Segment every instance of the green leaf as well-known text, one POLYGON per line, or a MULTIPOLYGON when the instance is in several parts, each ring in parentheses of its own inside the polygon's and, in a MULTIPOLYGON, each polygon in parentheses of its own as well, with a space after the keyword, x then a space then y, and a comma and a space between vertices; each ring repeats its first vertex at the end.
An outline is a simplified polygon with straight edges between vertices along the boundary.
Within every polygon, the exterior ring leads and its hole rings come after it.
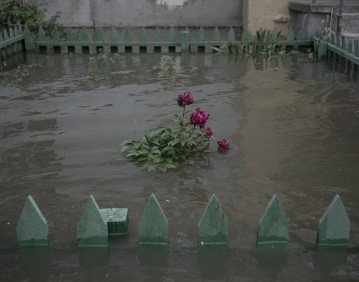
POLYGON ((156 164, 149 164, 147 167, 147 171, 149 172, 154 171, 158 168, 158 165, 156 164))
POLYGON ((132 146, 123 146, 121 150, 121 154, 122 153, 129 150, 132 146))

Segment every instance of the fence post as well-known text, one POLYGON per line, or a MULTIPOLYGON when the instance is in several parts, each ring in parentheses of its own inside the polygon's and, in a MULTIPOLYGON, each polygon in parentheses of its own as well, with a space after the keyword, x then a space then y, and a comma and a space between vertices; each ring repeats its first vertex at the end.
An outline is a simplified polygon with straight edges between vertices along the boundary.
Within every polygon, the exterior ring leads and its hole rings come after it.
POLYGON ((163 211, 154 194, 151 195, 144 210, 138 225, 138 243, 142 245, 168 245, 168 226, 167 219, 163 211))
POLYGON ((34 49, 34 45, 32 41, 31 40, 30 32, 27 26, 25 26, 23 34, 24 38, 24 43, 26 52, 27 51, 32 50, 34 49))
POLYGON ((91 195, 88 201, 85 209, 77 226, 77 231, 78 247, 108 247, 108 228, 106 222, 102 216, 99 208, 95 198, 91 195))
POLYGON ((47 221, 30 194, 27 198, 19 220, 18 224, 16 228, 17 234, 17 238, 19 245, 30 245, 47 246, 49 245, 48 236, 48 228, 47 221))
POLYGON ((180 32, 181 34, 181 52, 188 52, 190 50, 189 41, 189 30, 185 30, 180 32))
POLYGON ((218 201, 215 195, 213 194, 207 205, 205 210, 198 224, 198 243, 201 245, 211 245, 228 244, 228 221, 225 214, 218 201))
POLYGON ((267 206, 263 215, 259 221, 258 225, 259 225, 258 229, 257 238, 257 244, 269 244, 288 243, 288 220, 286 214, 279 201, 275 193, 267 206))
POLYGON ((333 199, 323 215, 319 222, 317 237, 317 245, 319 246, 328 245, 335 246, 335 245, 339 246, 348 245, 349 241, 350 221, 342 201, 341 197, 337 194, 333 199))

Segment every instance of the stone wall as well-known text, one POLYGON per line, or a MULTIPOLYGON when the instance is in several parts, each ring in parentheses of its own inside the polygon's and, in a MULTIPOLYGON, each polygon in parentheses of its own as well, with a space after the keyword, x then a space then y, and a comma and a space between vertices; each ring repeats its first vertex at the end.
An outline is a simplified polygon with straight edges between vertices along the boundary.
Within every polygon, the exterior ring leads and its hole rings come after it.
POLYGON ((57 13, 61 13, 58 22, 64 26, 115 26, 119 27, 124 26, 136 27, 141 26, 176 26, 180 27, 193 26, 241 26, 242 18, 242 0, 137 0, 25 0, 25 2, 39 4, 43 3, 47 10, 47 17, 49 18, 57 13))
POLYGON ((285 34, 288 28, 289 17, 288 0, 245 0, 243 4, 244 16, 243 23, 244 21, 244 27, 247 28, 253 32, 261 28, 272 29, 276 28, 281 30, 285 34))

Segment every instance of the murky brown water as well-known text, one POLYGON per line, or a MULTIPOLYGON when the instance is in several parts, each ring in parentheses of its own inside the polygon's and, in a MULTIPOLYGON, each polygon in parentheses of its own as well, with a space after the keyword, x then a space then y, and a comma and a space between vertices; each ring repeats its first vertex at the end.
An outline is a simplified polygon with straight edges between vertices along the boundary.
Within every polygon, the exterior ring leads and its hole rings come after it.
POLYGON ((237 60, 223 55, 206 55, 174 56, 177 71, 171 76, 152 68, 160 62, 161 54, 109 56, 102 61, 94 56, 30 56, 25 66, 0 80, 4 86, 0 88, 0 281, 117 281, 122 278, 128 281, 198 281, 202 280, 229 281, 359 281, 359 253, 356 247, 336 252, 315 251, 314 246, 318 221, 335 194, 341 194, 352 223, 351 239, 354 246, 359 242, 359 159, 359 83, 346 80, 345 75, 330 70, 325 62, 313 63, 287 57, 278 63, 270 62, 261 70, 245 58, 237 60), (217 138, 228 137, 236 148, 226 155, 218 155, 213 144, 213 154, 199 166, 185 166, 167 173, 148 173, 119 156, 119 145, 123 140, 142 136, 146 129, 172 122, 171 114, 180 111, 174 100, 182 90, 191 90, 198 104, 211 114, 209 125, 215 129, 217 138), (76 248, 76 226, 90 193, 94 195, 101 207, 128 207, 131 220, 129 238, 112 242, 109 252, 93 254, 79 253, 76 248), (291 243, 287 249, 269 254, 255 248, 257 223, 273 193, 278 195, 289 217, 291 243), (17 250, 15 228, 27 194, 32 194, 48 221, 53 249, 48 251, 17 250), (150 193, 155 193, 168 218, 170 246, 167 251, 147 251, 136 247, 138 221, 150 193), (196 225, 212 192, 216 194, 229 218, 230 248, 209 250, 196 248, 196 225))

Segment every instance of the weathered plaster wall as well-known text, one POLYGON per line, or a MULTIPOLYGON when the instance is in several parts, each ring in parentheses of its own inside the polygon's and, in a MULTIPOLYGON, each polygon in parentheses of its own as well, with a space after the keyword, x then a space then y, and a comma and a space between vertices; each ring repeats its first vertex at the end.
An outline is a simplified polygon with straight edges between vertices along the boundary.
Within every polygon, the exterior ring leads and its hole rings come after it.
POLYGON ((240 26, 242 14, 242 0, 138 0, 26 0, 27 2, 36 3, 43 3, 47 10, 47 16, 50 17, 60 11, 59 23, 65 26, 91 26, 95 25, 102 26, 153 26, 157 25, 162 26, 240 26))
POLYGON ((247 28, 253 32, 261 28, 272 29, 276 28, 282 30, 284 34, 288 28, 289 17, 288 0, 246 0, 243 4, 244 14, 244 27, 247 28), (280 23, 276 23, 276 21, 283 21, 280 23))

